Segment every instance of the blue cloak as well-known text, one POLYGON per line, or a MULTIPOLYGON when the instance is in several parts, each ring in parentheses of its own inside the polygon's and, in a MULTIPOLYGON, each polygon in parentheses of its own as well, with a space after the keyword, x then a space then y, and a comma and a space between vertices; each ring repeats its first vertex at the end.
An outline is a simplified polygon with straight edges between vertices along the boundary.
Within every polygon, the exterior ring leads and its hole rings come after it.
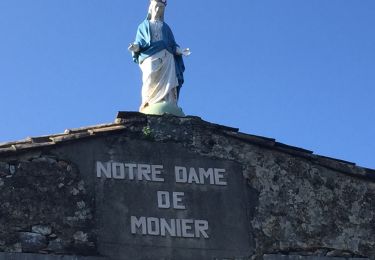
POLYGON ((176 70, 176 74, 179 84, 178 91, 184 82, 183 74, 185 70, 184 61, 183 63, 182 55, 176 55, 176 48, 179 47, 175 41, 172 31, 168 25, 164 21, 162 29, 163 40, 151 43, 151 36, 150 23, 147 19, 139 25, 136 36, 135 43, 139 45, 140 51, 136 53, 133 53, 133 58, 134 62, 139 63, 143 62, 143 60, 165 49, 170 52, 174 57, 176 70))

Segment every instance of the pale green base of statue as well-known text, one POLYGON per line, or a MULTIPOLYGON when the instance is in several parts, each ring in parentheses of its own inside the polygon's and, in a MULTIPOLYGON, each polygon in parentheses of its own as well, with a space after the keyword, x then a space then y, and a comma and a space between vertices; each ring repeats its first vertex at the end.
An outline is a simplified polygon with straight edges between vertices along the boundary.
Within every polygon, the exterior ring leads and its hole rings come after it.
POLYGON ((156 115, 170 114, 173 115, 180 117, 184 117, 185 115, 180 107, 177 106, 173 104, 166 102, 161 102, 149 106, 142 110, 141 112, 145 114, 156 115))

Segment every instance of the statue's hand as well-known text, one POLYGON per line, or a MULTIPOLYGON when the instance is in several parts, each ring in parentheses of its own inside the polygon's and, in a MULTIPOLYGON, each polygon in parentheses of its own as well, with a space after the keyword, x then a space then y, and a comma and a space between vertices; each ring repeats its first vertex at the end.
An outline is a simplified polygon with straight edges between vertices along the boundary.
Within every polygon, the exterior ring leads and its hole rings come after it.
POLYGON ((191 53, 190 48, 185 48, 182 52, 182 53, 184 56, 188 56, 192 54, 191 53))
POLYGON ((186 48, 182 50, 178 47, 176 49, 176 54, 179 55, 189 56, 191 53, 190 49, 188 48, 186 48))
POLYGON ((128 49, 129 51, 134 52, 139 52, 140 48, 138 44, 134 43, 130 43, 128 49))

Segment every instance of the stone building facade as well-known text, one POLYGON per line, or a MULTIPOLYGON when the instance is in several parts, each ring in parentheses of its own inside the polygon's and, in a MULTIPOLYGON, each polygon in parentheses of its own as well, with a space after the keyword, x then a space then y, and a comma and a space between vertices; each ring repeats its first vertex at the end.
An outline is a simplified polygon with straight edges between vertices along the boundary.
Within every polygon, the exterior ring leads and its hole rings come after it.
POLYGON ((67 130, 62 134, 38 137, 0 145, 0 259, 47 260, 63 259, 92 260, 104 259, 111 260, 174 260, 195 259, 199 260, 290 259, 375 259, 375 171, 359 167, 352 163, 316 155, 309 151, 279 143, 273 139, 241 133, 237 129, 210 123, 196 117, 150 116, 132 112, 120 112, 114 123, 84 128, 67 130))

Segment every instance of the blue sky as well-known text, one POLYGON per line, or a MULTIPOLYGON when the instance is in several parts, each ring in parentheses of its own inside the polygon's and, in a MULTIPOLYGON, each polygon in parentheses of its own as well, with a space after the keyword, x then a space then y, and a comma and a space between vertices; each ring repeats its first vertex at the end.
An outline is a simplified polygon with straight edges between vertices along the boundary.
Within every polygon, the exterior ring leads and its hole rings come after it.
MULTIPOLYGON (((172 28, 180 47, 190 47, 193 53, 185 61, 187 69, 185 75, 186 83, 182 90, 180 104, 186 114, 199 116, 208 121, 240 128, 242 132, 275 138, 280 142, 312 150, 318 154, 355 162, 359 165, 375 169, 375 105, 375 0, 299 0, 177 1, 169 0, 166 12, 166 21, 172 28)), ((0 0, 0 141, 6 141, 22 139, 28 136, 36 136, 62 132, 66 129, 109 122, 113 121, 118 110, 133 111, 138 109, 140 101, 141 74, 137 65, 132 62, 127 46, 134 38, 137 25, 145 18, 148 5, 148 0, 125 1, 121 0, 0 0)))

